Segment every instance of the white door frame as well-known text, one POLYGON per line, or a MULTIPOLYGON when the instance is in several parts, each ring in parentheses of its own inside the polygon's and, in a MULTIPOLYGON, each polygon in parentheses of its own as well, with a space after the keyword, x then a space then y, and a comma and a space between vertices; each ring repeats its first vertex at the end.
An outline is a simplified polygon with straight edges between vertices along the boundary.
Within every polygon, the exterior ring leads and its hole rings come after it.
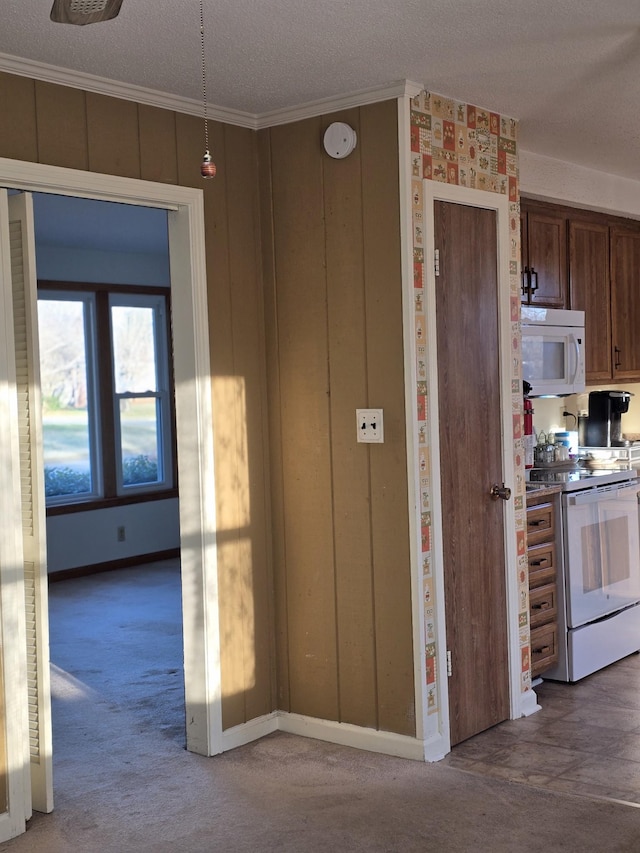
POLYGON ((205 251, 203 194, 202 190, 0 158, 0 186, 168 209, 170 257, 179 486, 187 750, 211 756, 222 751, 222 728, 214 469, 213 462, 213 432, 205 251))
MULTIPOLYGON (((509 202, 507 196, 497 193, 466 188, 425 179, 422 183, 424 205, 425 289, 428 395, 428 422, 431 469, 431 506, 432 562, 435 593, 437 657, 436 661, 440 706, 438 731, 428 738, 428 751, 435 758, 451 751, 446 647, 446 625, 441 492, 438 380, 437 364, 436 305, 434 259, 434 202, 441 201, 495 210, 498 254, 498 293, 500 360, 500 383, 503 475, 505 484, 515 493, 516 474, 514 460, 512 408, 512 366, 511 353, 512 335, 510 311, 510 265, 509 202)), ((504 502, 505 558, 507 604, 505 617, 508 622, 508 652, 511 719, 521 716, 520 648, 518 622, 517 543, 514 499, 504 502)))

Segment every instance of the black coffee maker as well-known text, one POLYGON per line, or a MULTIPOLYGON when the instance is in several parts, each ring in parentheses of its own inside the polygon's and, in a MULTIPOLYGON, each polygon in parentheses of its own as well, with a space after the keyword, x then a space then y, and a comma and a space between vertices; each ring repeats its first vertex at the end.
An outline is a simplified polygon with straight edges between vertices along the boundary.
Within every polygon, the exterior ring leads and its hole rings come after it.
POLYGON ((613 390, 602 390, 589 392, 588 411, 586 422, 581 418, 579 424, 579 445, 587 447, 618 447, 626 445, 630 442, 623 440, 621 428, 621 415, 628 411, 631 396, 632 392, 613 390))

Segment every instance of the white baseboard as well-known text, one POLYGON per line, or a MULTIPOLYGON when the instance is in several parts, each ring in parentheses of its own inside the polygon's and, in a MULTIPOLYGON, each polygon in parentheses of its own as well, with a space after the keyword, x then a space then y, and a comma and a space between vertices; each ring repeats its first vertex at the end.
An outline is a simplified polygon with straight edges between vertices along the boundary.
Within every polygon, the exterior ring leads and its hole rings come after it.
POLYGON ((541 706, 537 702, 537 697, 535 691, 531 689, 521 695, 520 700, 520 716, 529 716, 538 711, 541 710, 541 706))
POLYGON ((445 757, 451 750, 451 748, 448 736, 446 738, 440 734, 438 734, 424 741, 424 760, 427 762, 434 762, 439 761, 445 757))
POLYGON ((275 731, 281 731, 364 750, 415 760, 425 761, 424 743, 416 738, 333 721, 319 719, 281 711, 277 711, 224 731, 222 735, 223 752, 251 742, 275 731))
POLYGON ((222 751, 227 751, 259 739, 279 729, 278 719, 278 712, 272 712, 244 723, 223 731, 222 736, 222 751))
POLYGON ((355 748, 416 760, 424 760, 423 742, 415 738, 354 725, 320 719, 279 711, 279 730, 355 748))

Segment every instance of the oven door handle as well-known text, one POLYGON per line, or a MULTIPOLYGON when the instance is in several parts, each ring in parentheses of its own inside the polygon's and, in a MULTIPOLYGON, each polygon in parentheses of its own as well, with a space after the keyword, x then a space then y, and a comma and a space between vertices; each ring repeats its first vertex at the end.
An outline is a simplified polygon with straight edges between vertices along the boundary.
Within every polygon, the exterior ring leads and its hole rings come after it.
POLYGON ((604 486, 599 489, 589 489, 573 494, 570 493, 566 495, 566 500, 567 506, 580 506, 585 504, 602 503, 608 500, 618 500, 625 497, 629 493, 634 492, 640 505, 640 491, 637 483, 624 483, 621 487, 615 488, 608 486, 604 486))
POLYGON ((634 483, 632 484, 626 484, 622 487, 614 488, 604 486, 600 488, 588 489, 573 494, 569 492, 566 496, 566 502, 567 506, 575 506, 603 502, 609 499, 618 499, 623 497, 624 493, 633 490, 635 492, 640 504, 640 491, 638 485, 634 483))

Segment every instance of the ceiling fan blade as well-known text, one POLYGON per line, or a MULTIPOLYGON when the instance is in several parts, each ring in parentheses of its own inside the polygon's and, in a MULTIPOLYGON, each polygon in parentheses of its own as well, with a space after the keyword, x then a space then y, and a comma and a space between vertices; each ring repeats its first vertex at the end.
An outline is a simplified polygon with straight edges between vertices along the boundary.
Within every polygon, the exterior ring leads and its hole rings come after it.
POLYGON ((50 16, 51 20, 55 22, 79 25, 83 25, 105 21, 116 17, 120 11, 123 0, 54 0, 50 16))

